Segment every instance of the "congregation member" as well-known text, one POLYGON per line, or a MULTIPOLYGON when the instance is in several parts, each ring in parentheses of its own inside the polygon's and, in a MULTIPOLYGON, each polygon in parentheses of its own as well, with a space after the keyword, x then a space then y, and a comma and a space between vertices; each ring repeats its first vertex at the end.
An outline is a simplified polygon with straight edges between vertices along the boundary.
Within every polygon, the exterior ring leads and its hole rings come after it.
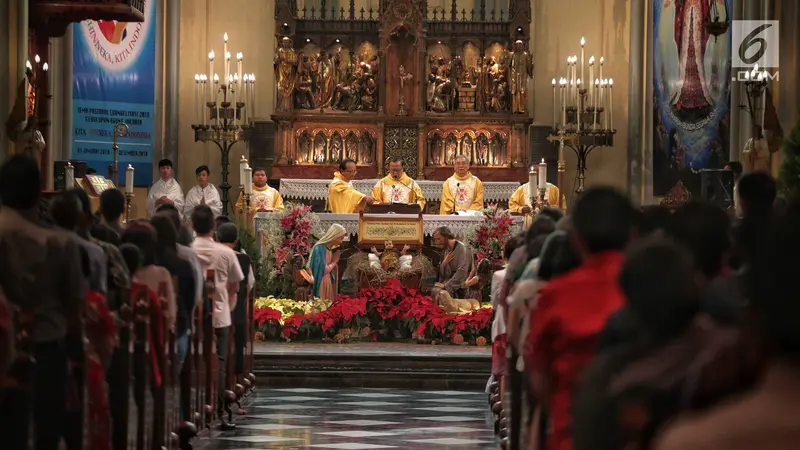
POLYGON ((191 238, 191 232, 183 224, 180 219, 180 215, 174 205, 165 204, 157 208, 156 215, 162 215, 170 219, 173 226, 178 229, 177 240, 177 253, 180 258, 190 263, 193 269, 195 276, 195 290, 194 301, 196 307, 202 303, 202 295, 204 275, 201 265, 196 253, 191 247, 192 239, 181 238, 187 235, 191 238))
POLYGON ((457 240, 455 234, 447 227, 440 227, 434 231, 433 237, 434 245, 443 250, 443 255, 442 260, 439 265, 439 280, 434 286, 431 292, 431 297, 438 302, 440 293, 447 292, 452 298, 464 298, 465 294, 464 285, 473 263, 472 253, 469 247, 461 241, 457 240))
POLYGON ((339 165, 339 170, 335 172, 334 177, 329 187, 328 197, 326 205, 326 209, 333 213, 357 213, 363 210, 366 205, 375 203, 375 199, 362 193, 355 189, 352 183, 357 174, 356 162, 350 159, 344 159, 339 165))
POLYGON ((163 159, 158 163, 160 179, 153 184, 149 191, 147 199, 147 210, 149 217, 154 215, 157 207, 163 204, 170 204, 175 205, 182 217, 184 209, 184 194, 178 182, 174 179, 173 172, 173 163, 168 159, 163 159))
POLYGON ((183 212, 183 216, 187 222, 190 221, 191 213, 196 206, 205 205, 209 206, 216 217, 221 214, 222 204, 219 192, 215 186, 209 182, 210 169, 205 165, 201 165, 195 171, 198 183, 187 192, 183 212))
POLYGON ((119 189, 107 189, 100 194, 99 222, 94 225, 91 232, 94 237, 117 246, 120 244, 120 237, 125 228, 122 223, 126 207, 126 199, 124 194, 119 189))
POLYGON ((235 425, 226 421, 223 414, 224 410, 224 400, 223 395, 228 386, 227 373, 227 360, 229 356, 230 342, 230 328, 232 324, 232 311, 236 308, 237 296, 241 283, 245 278, 235 253, 231 248, 214 241, 215 222, 213 213, 207 205, 199 205, 192 213, 192 226, 197 235, 192 247, 197 253, 207 278, 213 273, 209 295, 212 300, 212 324, 216 337, 218 365, 218 395, 216 409, 221 422, 222 431, 235 429, 235 425))
POLYGON ((464 155, 457 155, 454 160, 454 175, 447 179, 443 184, 441 199, 440 214, 443 215, 465 213, 471 211, 481 211, 484 207, 484 196, 483 185, 480 179, 470 173, 470 165, 468 157, 464 155))
MULTIPOLYGON (((249 211, 248 214, 250 218, 254 217, 256 212, 277 211, 284 211, 284 203, 279 191, 267 185, 268 179, 266 169, 259 167, 255 167, 252 172, 253 179, 252 186, 252 193, 250 197, 249 211)), ((242 193, 236 203, 237 214, 244 214, 243 203, 244 199, 242 193)))
POLYGON ((739 188, 738 184, 739 180, 742 175, 743 171, 743 166, 741 162, 737 161, 730 161, 723 166, 724 170, 733 171, 733 206, 736 217, 740 217, 741 213, 739 207, 739 188))
POLYGON ((420 211, 424 210, 426 201, 419 185, 405 173, 403 158, 396 156, 389 159, 389 174, 377 182, 372 191, 372 196, 377 203, 389 204, 394 203, 411 204, 415 203, 419 205, 420 211))
POLYGON ((509 203, 508 211, 516 213, 526 214, 530 214, 533 209, 537 206, 560 208, 566 210, 567 206, 565 196, 561 196, 560 189, 548 181, 544 197, 545 201, 543 205, 534 205, 530 202, 533 196, 536 202, 540 203, 540 198, 538 186, 534 186, 533 193, 531 190, 530 181, 526 183, 517 188, 510 198, 509 203), (562 204, 559 204, 559 197, 561 197, 562 204))

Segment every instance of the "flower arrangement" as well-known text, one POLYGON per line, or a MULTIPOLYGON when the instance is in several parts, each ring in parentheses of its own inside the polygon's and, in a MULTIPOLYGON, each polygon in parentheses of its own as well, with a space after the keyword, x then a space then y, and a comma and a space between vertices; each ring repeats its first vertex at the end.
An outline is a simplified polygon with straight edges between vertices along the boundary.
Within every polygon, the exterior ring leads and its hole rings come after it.
POLYGON ((467 233, 469 243, 476 253, 477 260, 489 259, 494 264, 498 265, 502 263, 503 253, 503 249, 506 243, 511 236, 511 226, 514 221, 513 217, 505 210, 501 209, 496 205, 490 205, 490 207, 484 210, 483 220, 469 233, 467 233))
POLYGON ((286 299, 265 298, 256 300, 255 322, 257 330, 255 338, 259 340, 271 339, 292 340, 318 339, 328 342, 342 343, 356 340, 403 339, 415 338, 421 341, 450 342, 458 344, 467 343, 485 345, 490 335, 492 307, 485 307, 460 315, 448 314, 429 297, 416 290, 403 287, 397 279, 389 279, 383 287, 363 289, 353 296, 340 295, 334 302, 327 304, 323 302, 296 302, 286 299))
POLYGON ((281 298, 293 296, 297 287, 294 282, 293 276, 292 257, 295 253, 307 257, 312 245, 313 236, 319 233, 318 218, 311 211, 311 207, 306 205, 288 204, 283 212, 273 213, 260 230, 263 234, 265 239, 263 255, 265 256, 263 271, 266 289, 258 294, 266 296, 270 295, 281 298))

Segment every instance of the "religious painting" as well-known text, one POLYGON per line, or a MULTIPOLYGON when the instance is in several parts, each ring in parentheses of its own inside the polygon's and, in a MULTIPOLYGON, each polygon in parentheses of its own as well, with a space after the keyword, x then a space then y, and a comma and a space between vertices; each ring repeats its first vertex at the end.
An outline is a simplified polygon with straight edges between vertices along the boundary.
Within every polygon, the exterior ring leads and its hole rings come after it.
POLYGON ((653 55, 654 66, 653 89, 654 94, 653 169, 654 196, 665 195, 679 180, 688 186, 697 185, 695 171, 703 169, 722 168, 729 152, 729 131, 731 60, 731 40, 730 27, 708 26, 713 23, 729 23, 733 0, 652 0, 654 8, 653 55))

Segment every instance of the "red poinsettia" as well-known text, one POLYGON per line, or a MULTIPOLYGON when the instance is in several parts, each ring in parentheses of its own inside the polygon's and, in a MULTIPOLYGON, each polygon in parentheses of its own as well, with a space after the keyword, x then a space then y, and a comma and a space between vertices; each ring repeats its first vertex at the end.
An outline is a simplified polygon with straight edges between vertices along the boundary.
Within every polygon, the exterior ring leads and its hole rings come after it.
POLYGON ((470 244, 474 249, 479 260, 488 259, 494 263, 500 263, 502 260, 502 250, 511 234, 511 226, 515 219, 507 213, 509 212, 499 209, 496 205, 492 205, 486 210, 482 221, 475 232, 475 236, 470 240, 470 244))

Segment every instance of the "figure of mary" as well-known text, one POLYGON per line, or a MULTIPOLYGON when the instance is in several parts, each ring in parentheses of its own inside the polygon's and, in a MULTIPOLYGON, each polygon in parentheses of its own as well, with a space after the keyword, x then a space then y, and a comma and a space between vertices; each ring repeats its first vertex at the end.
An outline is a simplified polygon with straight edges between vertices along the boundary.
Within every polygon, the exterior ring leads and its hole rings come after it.
POLYGON ((310 268, 313 276, 313 297, 325 300, 334 301, 336 296, 336 287, 335 282, 336 270, 340 256, 340 251, 333 252, 334 248, 341 245, 347 233, 344 227, 339 224, 333 224, 316 244, 312 249, 308 267, 310 268))

